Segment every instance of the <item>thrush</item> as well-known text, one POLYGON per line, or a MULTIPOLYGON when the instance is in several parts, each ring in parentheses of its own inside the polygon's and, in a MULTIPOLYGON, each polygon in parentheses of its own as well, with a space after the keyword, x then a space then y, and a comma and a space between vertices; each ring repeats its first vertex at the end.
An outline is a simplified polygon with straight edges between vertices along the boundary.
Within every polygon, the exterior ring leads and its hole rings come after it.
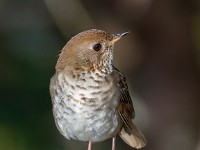
POLYGON ((71 139, 83 141, 89 141, 88 146, 88 150, 92 150, 92 142, 99 142, 112 137, 112 150, 115 150, 115 143, 116 135, 119 134, 122 139, 130 146, 136 148, 140 148, 146 145, 146 140, 144 136, 136 126, 133 121, 135 114, 133 104, 129 93, 127 84, 124 75, 112 65, 114 43, 116 42, 129 32, 125 32, 116 34, 110 34, 104 31, 95 29, 91 29, 80 33, 71 38, 63 48, 59 57, 55 68, 56 70, 55 75, 51 78, 50 85, 50 91, 53 107, 53 113, 56 125, 61 134, 67 139, 71 139))

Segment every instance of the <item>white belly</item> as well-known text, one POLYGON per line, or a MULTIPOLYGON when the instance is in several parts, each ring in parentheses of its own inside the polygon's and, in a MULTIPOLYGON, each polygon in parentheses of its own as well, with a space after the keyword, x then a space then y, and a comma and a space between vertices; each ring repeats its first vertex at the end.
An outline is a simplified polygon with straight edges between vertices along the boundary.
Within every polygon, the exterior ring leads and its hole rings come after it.
POLYGON ((56 124, 60 132, 68 139, 75 139, 85 141, 92 140, 93 142, 100 141, 110 138, 116 135, 119 131, 121 127, 121 123, 120 119, 118 115, 117 108, 119 101, 119 94, 118 90, 115 86, 115 84, 108 81, 106 81, 102 84, 98 84, 98 83, 91 79, 86 82, 81 80, 77 81, 70 80, 63 76, 59 75, 58 76, 55 86, 50 88, 55 89, 55 96, 52 96, 54 117, 55 117, 56 124), (68 81, 67 84, 61 84, 60 88, 58 85, 63 80, 68 81), (109 89, 112 88, 112 90, 109 89))

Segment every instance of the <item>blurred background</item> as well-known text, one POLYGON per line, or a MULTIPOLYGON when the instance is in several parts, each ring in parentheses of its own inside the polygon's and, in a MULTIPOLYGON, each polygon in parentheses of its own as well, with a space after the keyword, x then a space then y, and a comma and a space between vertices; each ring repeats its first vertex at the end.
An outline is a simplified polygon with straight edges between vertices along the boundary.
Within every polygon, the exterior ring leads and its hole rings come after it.
MULTIPOLYGON (((0 113, 0 150, 58 150, 87 149, 87 143, 75 141, 67 141, 57 130, 53 119, 51 102, 49 94, 49 81, 55 70, 54 68, 60 51, 70 37, 86 29, 96 28, 104 30, 110 33, 116 33, 129 30, 131 33, 116 44, 115 48, 114 61, 115 66, 126 75, 136 111, 136 123, 147 137, 148 144, 143 150, 200 150, 199 130, 200 112, 200 16, 200 0, 56 0, 0 0, 0 113)), ((111 149, 111 139, 104 142, 94 144, 94 150, 111 149)), ((117 150, 132 150, 119 138, 117 138, 117 150)))

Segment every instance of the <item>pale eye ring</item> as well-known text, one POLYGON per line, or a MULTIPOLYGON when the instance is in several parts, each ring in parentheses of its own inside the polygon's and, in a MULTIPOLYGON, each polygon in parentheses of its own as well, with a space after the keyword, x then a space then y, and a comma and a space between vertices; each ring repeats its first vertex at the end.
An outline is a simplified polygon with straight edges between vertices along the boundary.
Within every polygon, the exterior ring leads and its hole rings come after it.
POLYGON ((94 45, 93 48, 96 52, 97 51, 101 50, 102 46, 100 43, 98 43, 94 45))

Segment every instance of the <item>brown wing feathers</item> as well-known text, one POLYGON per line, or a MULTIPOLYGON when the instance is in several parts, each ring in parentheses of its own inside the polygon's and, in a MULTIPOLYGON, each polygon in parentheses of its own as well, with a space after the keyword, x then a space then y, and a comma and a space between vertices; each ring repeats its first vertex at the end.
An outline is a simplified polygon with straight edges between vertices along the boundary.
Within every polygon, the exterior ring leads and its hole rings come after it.
POLYGON ((124 125, 123 124, 122 129, 119 135, 120 135, 123 140, 129 145, 132 147, 136 148, 140 148, 146 145, 146 140, 144 136, 141 132, 136 126, 133 122, 132 119, 134 119, 135 115, 134 109, 130 95, 128 91, 128 86, 127 86, 125 78, 121 72, 115 68, 114 69, 114 75, 117 83, 120 90, 120 103, 118 108, 118 112, 122 120, 124 125))

